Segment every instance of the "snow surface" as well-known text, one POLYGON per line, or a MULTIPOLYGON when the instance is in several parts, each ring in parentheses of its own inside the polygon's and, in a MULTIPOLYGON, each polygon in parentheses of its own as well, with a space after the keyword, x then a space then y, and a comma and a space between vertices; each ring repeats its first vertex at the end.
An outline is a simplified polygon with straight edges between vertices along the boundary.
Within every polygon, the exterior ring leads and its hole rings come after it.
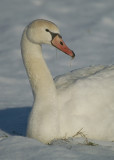
POLYGON ((79 142, 81 141, 80 139, 75 141, 73 140, 68 141, 70 142, 62 141, 58 141, 52 145, 45 145, 35 140, 18 136, 12 136, 10 137, 5 139, 0 142, 0 160, 57 160, 98 160, 113 160, 114 158, 114 143, 108 142, 99 142, 99 145, 95 146, 90 146, 84 145, 79 142))
POLYGON ((89 140, 99 145, 92 146, 85 145, 84 138, 71 139, 67 141, 61 140, 55 142, 51 145, 45 145, 35 140, 24 137, 26 132, 27 119, 30 112, 33 100, 31 89, 29 84, 20 53, 20 40, 24 27, 33 20, 41 18, 50 20, 56 23, 59 27, 63 38, 66 43, 76 54, 76 58, 72 61, 66 55, 59 51, 58 50, 56 55, 56 49, 46 45, 43 47, 44 57, 53 76, 63 74, 76 68, 81 68, 87 66, 101 64, 101 65, 108 64, 114 64, 114 0, 56 0, 58 1, 50 0, 1 0, 0 3, 0 160, 28 160, 43 159, 50 160, 67 159, 84 160, 88 159, 93 160, 99 159, 100 160, 114 160, 114 142, 105 142, 89 140))

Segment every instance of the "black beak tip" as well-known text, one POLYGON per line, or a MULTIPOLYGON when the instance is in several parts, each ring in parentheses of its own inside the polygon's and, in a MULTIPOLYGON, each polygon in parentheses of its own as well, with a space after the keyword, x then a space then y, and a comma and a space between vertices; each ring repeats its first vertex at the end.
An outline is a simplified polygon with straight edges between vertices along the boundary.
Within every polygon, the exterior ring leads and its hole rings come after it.
POLYGON ((75 54, 72 50, 73 55, 72 58, 75 58, 75 54))

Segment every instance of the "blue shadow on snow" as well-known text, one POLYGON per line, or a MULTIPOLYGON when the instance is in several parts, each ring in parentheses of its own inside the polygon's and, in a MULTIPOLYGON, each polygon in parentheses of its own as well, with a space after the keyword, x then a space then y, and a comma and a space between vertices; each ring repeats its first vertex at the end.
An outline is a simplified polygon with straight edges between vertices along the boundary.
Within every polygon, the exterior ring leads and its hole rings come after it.
POLYGON ((19 108, 13 108, 2 110, 0 110, 0 129, 4 131, 9 134, 14 135, 20 135, 25 136, 26 134, 27 123, 28 117, 30 113, 31 109, 31 107, 23 107, 19 108))

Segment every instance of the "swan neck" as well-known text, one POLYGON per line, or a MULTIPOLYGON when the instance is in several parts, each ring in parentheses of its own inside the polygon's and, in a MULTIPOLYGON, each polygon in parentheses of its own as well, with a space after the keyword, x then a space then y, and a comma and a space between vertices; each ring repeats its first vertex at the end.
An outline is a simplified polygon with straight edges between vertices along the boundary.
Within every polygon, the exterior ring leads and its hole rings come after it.
POLYGON ((56 95, 56 91, 52 76, 51 75, 46 64, 42 55, 42 49, 40 44, 35 44, 28 40, 26 34, 26 28, 23 34, 21 43, 22 55, 24 63, 29 79, 33 92, 34 97, 35 101, 42 101, 43 103, 44 99, 46 104, 46 100, 49 101, 53 99, 54 99, 55 102, 56 95))

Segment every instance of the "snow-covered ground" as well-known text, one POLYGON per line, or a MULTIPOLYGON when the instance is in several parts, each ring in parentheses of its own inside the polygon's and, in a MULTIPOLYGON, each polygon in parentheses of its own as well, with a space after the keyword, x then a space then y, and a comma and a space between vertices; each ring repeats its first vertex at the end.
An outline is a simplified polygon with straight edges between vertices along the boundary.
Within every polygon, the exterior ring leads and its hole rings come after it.
POLYGON ((90 145, 85 145, 83 138, 71 139, 67 141, 63 141, 63 140, 55 142, 51 145, 45 145, 35 140, 24 137, 26 132, 27 119, 32 105, 33 99, 31 90, 21 57, 20 42, 22 32, 25 26, 33 20, 41 18, 50 20, 56 23, 59 27, 63 38, 67 45, 76 53, 76 57, 72 62, 68 56, 67 56, 61 52, 51 47, 46 45, 43 47, 44 57, 53 76, 60 75, 76 68, 100 64, 114 64, 114 0, 56 0, 58 1, 50 0, 1 0, 0 3, 0 160, 21 160, 55 159, 69 159, 84 160, 88 159, 97 160, 95 159, 104 160, 114 160, 114 142, 105 142, 89 140, 99 145, 92 146, 90 145))

